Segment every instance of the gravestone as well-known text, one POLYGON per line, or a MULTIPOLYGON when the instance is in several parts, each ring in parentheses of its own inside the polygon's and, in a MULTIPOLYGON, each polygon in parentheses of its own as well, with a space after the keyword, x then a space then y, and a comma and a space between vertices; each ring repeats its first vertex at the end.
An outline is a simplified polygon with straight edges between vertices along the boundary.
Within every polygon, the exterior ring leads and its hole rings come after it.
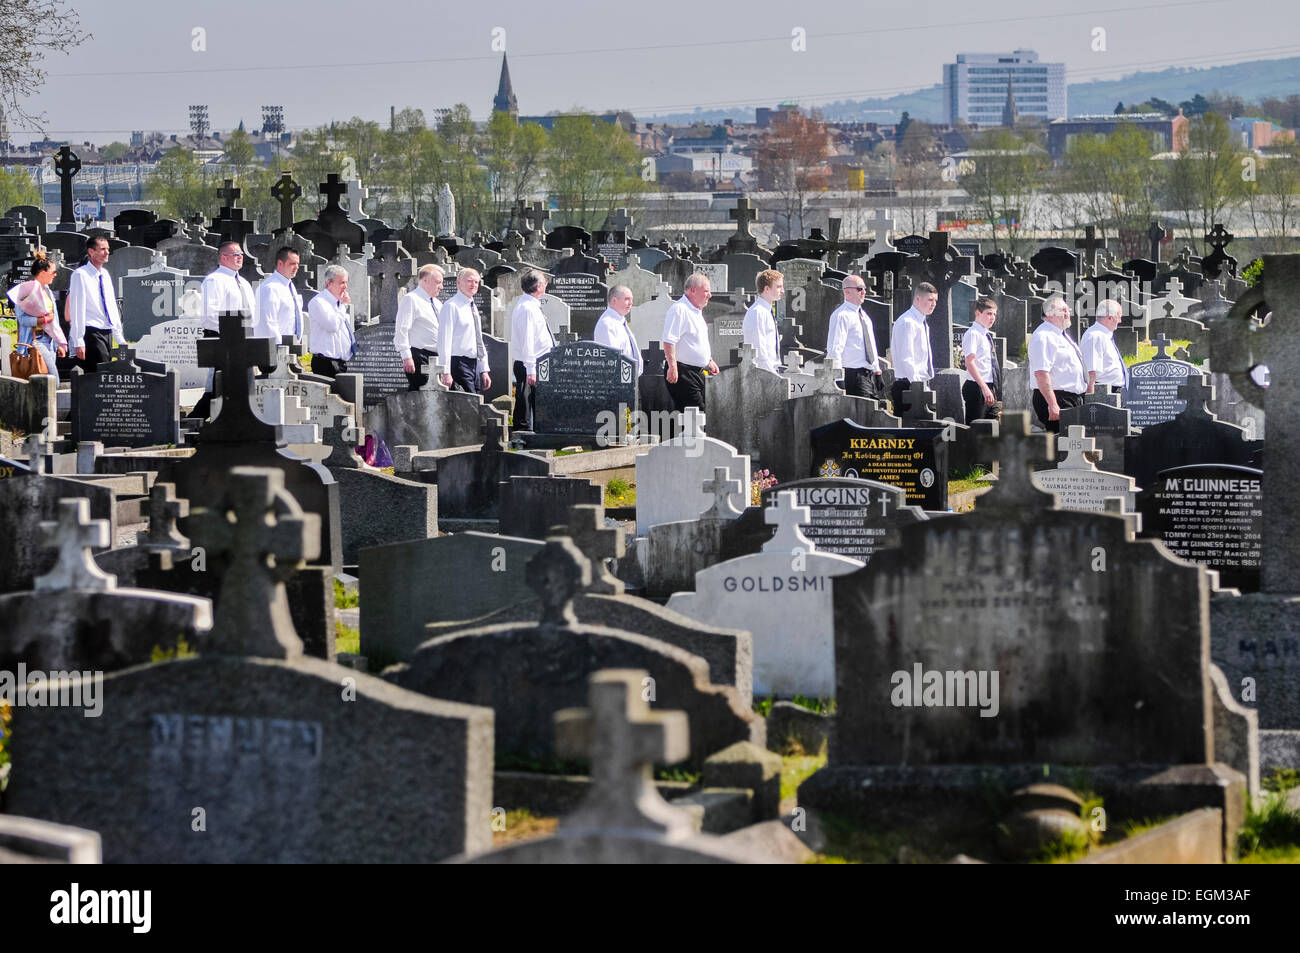
POLYGON ((647 453, 636 456, 637 516, 637 534, 644 537, 655 524, 695 519, 714 503, 713 494, 698 488, 713 476, 715 467, 726 468, 743 486, 729 496, 730 503, 738 513, 746 506, 749 498, 747 485, 750 472, 750 457, 736 452, 733 446, 705 435, 706 416, 698 408, 688 407, 682 415, 684 427, 679 435, 654 447, 647 453))
POLYGON ((948 448, 943 429, 864 427, 845 419, 812 430, 809 436, 812 446, 813 471, 807 475, 828 478, 848 477, 880 481, 904 489, 908 503, 933 511, 947 510, 948 448))
POLYGON ((503 535, 532 539, 545 540, 551 533, 551 527, 561 523, 567 523, 570 508, 580 505, 601 505, 603 500, 603 488, 586 479, 549 475, 545 476, 513 476, 500 487, 500 501, 499 532, 503 535))
POLYGON ((582 273, 555 274, 547 285, 547 293, 561 300, 570 310, 570 330, 575 332, 583 339, 590 339, 599 317, 607 307, 608 287, 598 275, 582 273))
POLYGON ((1132 477, 1099 469, 1084 455, 1096 451, 1095 440, 1087 435, 1083 425, 1069 426, 1066 436, 1056 436, 1056 451, 1067 453, 1066 459, 1058 463, 1056 467, 1034 471, 1032 478, 1035 486, 1056 496, 1059 508, 1095 512, 1108 512, 1107 501, 1117 497, 1123 500, 1123 512, 1131 513, 1136 511, 1136 486, 1132 477))
POLYGON ((483 415, 486 407, 480 395, 447 390, 432 379, 424 388, 416 391, 405 390, 391 394, 367 409, 368 429, 389 446, 413 445, 425 451, 478 445, 482 437, 483 415))
POLYGON ((1156 357, 1151 360, 1130 365, 1128 369, 1128 387, 1124 390, 1123 405, 1130 413, 1130 425, 1135 428, 1141 428, 1171 420, 1184 410, 1186 402, 1179 397, 1180 388, 1187 382, 1190 374, 1198 373, 1194 365, 1187 362, 1174 360, 1166 354, 1166 349, 1173 343, 1168 338, 1159 338, 1154 342, 1158 349, 1156 357))
POLYGON ((612 413, 621 433, 626 411, 636 412, 637 405, 636 364, 616 350, 588 341, 559 344, 538 360, 534 430, 543 434, 596 434, 606 424, 608 415, 612 413))
MULTIPOLYGON (((708 375, 705 379, 706 403, 709 409, 710 429, 717 438, 756 458, 759 453, 759 420, 769 412, 782 406, 791 397, 792 387, 787 379, 754 363, 755 349, 750 345, 741 345, 740 361, 736 366, 721 368, 719 375, 708 375)), ((647 364, 647 375, 651 367, 647 364)))
POLYGON ((108 446, 138 447, 180 443, 178 375, 173 371, 160 374, 143 370, 135 361, 136 353, 123 345, 113 350, 109 363, 99 365, 97 373, 88 375, 74 372, 72 379, 72 438, 75 442, 98 441, 108 446))
POLYGON ((1175 555, 1199 563, 1219 572, 1219 585, 1247 592, 1259 591, 1264 523, 1262 471, 1237 466, 1195 465, 1162 470, 1152 484, 1144 490, 1138 504, 1143 517, 1141 535, 1161 540, 1175 555))
POLYGON ((695 591, 674 593, 666 608, 707 623, 734 625, 752 632, 754 649, 754 692, 788 697, 798 694, 814 697, 831 697, 836 687, 833 645, 832 579, 855 571, 861 564, 846 557, 820 552, 799 527, 810 520, 809 508, 796 505, 793 491, 778 491, 775 504, 762 510, 767 523, 776 527, 775 535, 763 544, 762 552, 721 562, 695 574, 695 591))
POLYGON ((160 255, 160 260, 141 270, 132 272, 117 280, 121 295, 120 310, 123 332, 127 341, 135 342, 146 336, 154 326, 164 321, 179 317, 181 313, 181 299, 186 291, 187 276, 183 272, 165 265, 160 255))
POLYGON ((1095 446, 1101 453, 1108 466, 1122 468, 1125 455, 1125 440, 1132 432, 1129 411, 1118 406, 1119 395, 1086 395, 1084 404, 1070 408, 1061 408, 1060 429, 1068 434, 1073 426, 1084 426, 1085 435, 1095 441, 1095 446))

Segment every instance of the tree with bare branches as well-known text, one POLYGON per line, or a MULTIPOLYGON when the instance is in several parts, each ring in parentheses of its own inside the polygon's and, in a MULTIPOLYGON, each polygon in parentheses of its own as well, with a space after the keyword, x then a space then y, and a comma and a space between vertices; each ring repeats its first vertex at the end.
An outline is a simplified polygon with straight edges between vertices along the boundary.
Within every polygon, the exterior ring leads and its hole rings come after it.
POLYGON ((0 105, 13 123, 30 124, 34 131, 43 132, 44 112, 26 106, 43 86, 46 78, 44 62, 49 52, 66 53, 82 43, 92 35, 83 32, 78 16, 64 0, 0 0, 0 90, 0 105))
POLYGON ((793 237, 805 235, 804 214, 811 192, 826 189, 831 176, 825 161, 830 152, 830 141, 824 125, 794 110, 780 112, 773 120, 768 136, 758 150, 759 174, 770 190, 777 193, 783 206, 784 233, 793 237))

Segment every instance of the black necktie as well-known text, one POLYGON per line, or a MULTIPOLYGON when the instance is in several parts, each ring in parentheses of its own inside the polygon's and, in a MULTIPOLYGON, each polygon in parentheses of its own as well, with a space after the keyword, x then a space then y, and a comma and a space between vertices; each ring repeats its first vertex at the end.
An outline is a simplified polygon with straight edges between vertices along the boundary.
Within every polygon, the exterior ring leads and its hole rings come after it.
POLYGON ((993 379, 991 388, 998 399, 1001 399, 1001 367, 996 346, 995 345, 991 334, 985 332, 985 336, 990 349, 990 362, 993 379))
POLYGON ((863 339, 863 347, 868 365, 874 365, 877 360, 877 355, 871 337, 869 336, 863 309, 859 306, 857 313, 863 339))

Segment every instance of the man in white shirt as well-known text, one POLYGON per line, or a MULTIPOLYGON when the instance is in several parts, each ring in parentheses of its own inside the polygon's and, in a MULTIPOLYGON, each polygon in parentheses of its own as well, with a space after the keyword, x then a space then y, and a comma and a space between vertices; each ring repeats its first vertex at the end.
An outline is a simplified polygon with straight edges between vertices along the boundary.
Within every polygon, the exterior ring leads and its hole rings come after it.
POLYGON ((545 294, 546 278, 540 271, 529 269, 521 279, 520 286, 523 293, 512 314, 511 323, 512 333, 510 347, 513 357, 513 372, 515 387, 515 398, 512 427, 531 431, 533 427, 537 378, 537 360, 555 348, 555 339, 540 305, 540 298, 545 294))
POLYGON ((1107 298, 1097 305, 1095 323, 1083 333, 1080 344, 1085 369, 1088 374, 1089 392, 1097 390, 1099 384, 1103 388, 1123 390, 1127 383, 1127 370, 1113 337, 1113 333, 1122 321, 1123 307, 1119 302, 1107 298))
POLYGON ((419 390, 429 379, 425 369, 437 355, 441 304, 438 300, 445 274, 436 265, 426 264, 418 270, 418 287, 403 296, 398 306, 393 341, 407 377, 409 391, 419 390))
POLYGON ((697 273, 687 277, 685 284, 685 294, 666 311, 662 343, 667 365, 665 376, 668 392, 673 401, 675 411, 682 412, 687 406, 697 406, 702 412, 705 408, 704 373, 716 374, 720 371, 712 358, 707 326, 702 311, 712 296, 708 277, 697 273))
POLYGON ((311 373, 331 378, 347 371, 347 362, 355 353, 355 338, 348 309, 350 302, 347 271, 340 265, 328 265, 324 271, 325 288, 313 298, 308 308, 310 336, 312 352, 311 373))
POLYGON ((1047 431, 1058 433, 1061 408, 1082 405, 1084 392, 1091 392, 1085 375, 1081 350, 1065 330, 1070 320, 1070 307, 1059 293, 1047 299, 1043 306, 1043 321, 1031 336, 1028 347, 1029 364, 1036 386, 1032 400, 1035 413, 1047 431))
POLYGON ((842 281, 843 303, 830 315, 826 348, 827 359, 836 361, 844 370, 844 390, 848 395, 874 398, 883 393, 884 385, 871 320, 862 306, 866 296, 866 283, 860 275, 850 273, 842 281))
POLYGON ((627 286, 617 285, 610 290, 608 298, 608 307, 598 320, 593 335, 594 342, 618 351, 634 362, 636 369, 636 377, 639 379, 644 369, 644 360, 627 318, 633 305, 633 293, 627 286))
POLYGON ((967 425, 979 419, 999 419, 998 405, 1002 392, 1001 370, 993 348, 990 330, 997 317, 998 306, 992 297, 979 297, 974 302, 974 320, 962 337, 961 345, 966 371, 970 378, 963 383, 962 391, 967 425))
POLYGON ((276 257, 275 271, 258 285, 256 297, 256 315, 250 337, 270 338, 278 345, 283 337, 291 336, 296 343, 301 341, 303 328, 303 306, 301 296, 292 283, 300 267, 300 254, 288 246, 279 248, 276 257))
POLYGON ((202 283, 202 303, 201 336, 206 337, 219 337, 219 315, 226 311, 241 311, 252 318, 253 326, 257 326, 257 318, 254 293, 248 281, 238 274, 245 257, 238 242, 225 242, 219 248, 219 267, 205 277, 202 283))
POLYGON ((442 371, 441 380, 444 386, 472 393, 483 393, 491 387, 487 352, 482 337, 481 318, 473 299, 481 283, 481 276, 476 269, 462 268, 457 276, 457 293, 442 305, 439 315, 439 334, 438 355, 442 371))
POLYGON ((109 361, 113 338, 124 342, 121 322, 112 279, 105 266, 110 256, 109 240, 101 235, 93 235, 86 240, 87 263, 76 269, 71 276, 66 304, 66 316, 70 327, 68 341, 85 373, 94 373, 98 365, 109 361))
POLYGON ((926 321, 937 305, 938 292, 934 285, 922 281, 916 287, 912 306, 895 320, 891 330, 890 355, 894 370, 895 378, 891 393, 894 413, 901 416, 904 409, 902 396, 913 381, 927 382, 933 378, 935 372, 928 325, 926 321))
POLYGON ((774 313, 775 303, 784 296, 783 275, 778 270, 770 269, 758 273, 756 281, 758 295, 746 313, 742 325, 743 343, 756 349, 755 363, 760 367, 773 372, 780 372, 780 340, 774 313))

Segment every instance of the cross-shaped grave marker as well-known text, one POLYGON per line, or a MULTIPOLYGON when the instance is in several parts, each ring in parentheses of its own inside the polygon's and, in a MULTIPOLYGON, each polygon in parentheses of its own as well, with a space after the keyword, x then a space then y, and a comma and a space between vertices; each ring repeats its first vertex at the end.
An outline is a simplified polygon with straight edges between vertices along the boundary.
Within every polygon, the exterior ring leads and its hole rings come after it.
POLYGON ((281 173, 280 179, 270 191, 271 196, 280 204, 280 229, 286 230, 291 228, 294 220, 294 205, 296 200, 302 196, 302 187, 294 180, 291 172, 286 171, 281 173))
POLYGON ((899 416, 905 421, 936 421, 935 404, 936 396, 934 392, 927 387, 924 381, 917 380, 909 382, 909 387, 903 391, 902 399, 905 406, 899 416))
POLYGON ((587 797, 575 812, 561 819, 560 826, 566 831, 642 830, 688 834, 692 828, 688 813, 669 805, 658 792, 652 777, 652 765, 677 763, 689 756, 689 736, 687 716, 683 711, 651 711, 641 686, 647 684, 648 673, 641 670, 613 669, 594 673, 589 680, 589 709, 563 709, 555 714, 556 750, 560 757, 590 759, 592 786, 587 797))
POLYGON ((115 587, 116 577, 101 570, 93 559, 92 548, 103 548, 109 545, 109 522, 105 520, 90 520, 90 502, 83 498, 58 500, 58 517, 56 521, 42 521, 39 525, 43 547, 58 549, 57 563, 49 572, 35 578, 33 587, 35 591, 68 590, 110 591, 115 587))
POLYGON ((538 237, 539 244, 544 238, 545 234, 545 224, 551 217, 550 211, 542 202, 536 201, 530 208, 527 214, 529 226, 538 237))
POLYGON ((813 394, 841 394, 845 393, 839 388, 837 381, 842 379, 842 369, 838 361, 833 358, 824 358, 816 369, 813 374, 815 382, 813 394))
POLYGON ((1160 248, 1162 243, 1166 240, 1171 237, 1171 233, 1162 227, 1158 221, 1153 221, 1150 226, 1147 232, 1147 236, 1151 244, 1150 260, 1156 263, 1160 263, 1160 248))
POLYGON ((216 190, 216 193, 223 203, 222 212, 235 208, 235 201, 242 196, 242 190, 234 186, 233 179, 225 179, 223 187, 216 190))
POLYGON ((155 482, 150 492, 148 508, 148 530, 137 532, 137 544, 148 549, 189 550, 191 541, 178 530, 177 519, 189 517, 189 500, 176 498, 174 483, 155 482))
POLYGON ((539 598, 542 607, 539 626, 543 628, 569 627, 578 624, 572 601, 579 592, 587 590, 591 584, 591 569, 589 561, 568 537, 556 536, 548 539, 541 550, 526 564, 526 581, 539 598))
POLYGON ((362 181, 357 177, 348 181, 348 196, 354 218, 361 218, 365 216, 363 205, 364 200, 368 197, 368 190, 363 187, 362 181))
POLYGON ((23 448, 28 460, 29 472, 43 474, 47 472, 49 468, 47 462, 52 455, 52 440, 47 426, 29 435, 24 442, 23 448))
POLYGON ((1221 251, 1234 240, 1235 236, 1226 230, 1222 223, 1216 222, 1210 232, 1204 235, 1204 241, 1212 246, 1215 251, 1221 251))
POLYGON ((701 438, 705 436, 706 414, 696 406, 688 406, 682 413, 682 436, 692 440, 701 438))
POLYGON ((275 440, 275 428, 257 417, 252 408, 250 397, 255 368, 269 372, 275 365, 275 344, 268 338, 249 338, 250 325, 245 323, 244 314, 237 312, 222 312, 219 316, 219 337, 197 340, 198 366, 216 368, 221 375, 221 408, 218 417, 204 425, 200 436, 207 441, 275 440))
POLYGON ((1184 413, 1194 417, 1207 418, 1211 416, 1206 407, 1206 402, 1215 400, 1215 389, 1213 385, 1208 383, 1205 375, 1193 370, 1177 388, 1179 399, 1187 401, 1184 413))
POLYGON ((326 195, 327 205, 325 211, 346 215, 340 204, 340 198, 348 193, 348 185, 341 181, 341 177, 336 173, 329 173, 326 178, 326 182, 319 185, 318 190, 319 194, 326 195))
POLYGON ((367 262, 367 272, 369 276, 379 278, 380 286, 379 294, 381 320, 395 321, 398 307, 399 291, 404 281, 408 280, 414 273, 414 260, 408 255, 404 258, 399 256, 407 254, 398 241, 389 240, 381 242, 378 256, 367 262))
POLYGON ((59 224, 74 226, 76 221, 73 197, 73 179, 83 167, 81 161, 68 145, 63 145, 55 154, 54 170, 60 179, 61 211, 59 224))
POLYGON ((729 212, 729 217, 737 223, 737 235, 748 237, 752 237, 750 226, 756 220, 757 211, 749 199, 742 198, 737 201, 736 207, 729 212))
POLYGON ((286 659, 302 655, 302 643, 293 626, 284 583, 308 560, 318 558, 320 547, 320 518, 315 514, 305 514, 285 488, 283 472, 270 468, 237 467, 230 469, 220 504, 196 511, 191 518, 195 542, 210 553, 229 559, 216 606, 214 624, 204 646, 207 652, 286 659))
POLYGON ((999 463, 998 478, 991 490, 980 499, 980 508, 986 510, 993 506, 1023 508, 1027 503, 1041 509, 1057 509, 1055 496, 1038 488, 1030 477, 1034 462, 1055 460, 1054 447, 1051 438, 1055 435, 1031 433, 1029 412, 1023 411, 1004 411, 999 424, 999 435, 991 437, 976 436, 979 441, 991 441, 990 457, 999 463))
POLYGON ((802 531, 801 524, 808 524, 811 519, 811 510, 807 505, 797 505, 797 495, 794 491, 787 490, 777 492, 775 501, 764 510, 764 523, 777 526, 772 538, 762 545, 762 551, 767 552, 793 553, 797 552, 808 553, 814 551, 815 547, 802 531))
POLYGON ((356 451, 357 446, 361 445, 364 439, 364 432, 356 426, 355 419, 351 414, 333 414, 331 426, 324 427, 321 433, 321 442, 331 448, 330 455, 321 463, 328 467, 338 467, 352 469, 361 469, 366 464, 356 451))
POLYGON ((592 582, 587 591, 592 593, 618 595, 624 593, 624 583, 609 573, 605 560, 621 558, 625 555, 626 549, 623 533, 618 528, 604 526, 604 506, 599 504, 578 504, 570 508, 568 525, 551 527, 551 535, 567 536, 590 561, 592 570, 592 582))
POLYGON ((263 394, 263 408, 262 419, 275 427, 277 444, 310 444, 318 442, 320 435, 318 426, 308 422, 309 409, 301 406, 301 399, 297 396, 289 397, 285 390, 278 388, 268 388, 263 394))
POLYGON ((1173 344, 1172 340, 1162 333, 1150 343, 1158 350, 1152 360, 1173 360, 1166 352, 1173 344))
POLYGON ((614 230, 622 231, 626 231, 632 227, 633 221, 626 208, 618 208, 607 216, 606 221, 606 225, 614 230))
POLYGON ((702 487, 704 492, 713 494, 714 500, 710 508, 700 515, 700 519, 714 519, 733 520, 742 515, 731 501, 731 495, 740 493, 742 486, 741 479, 729 479, 730 471, 728 467, 715 467, 713 471, 714 475, 712 479, 703 482, 702 487))
POLYGON ((1085 238, 1075 240, 1075 247, 1083 251, 1085 263, 1095 271, 1096 265, 1096 253, 1098 249, 1105 247, 1105 242, 1096 237, 1096 228, 1092 225, 1087 225, 1085 229, 1085 238))
POLYGON ((1068 428, 1068 434, 1064 436, 1058 435, 1056 439, 1058 453, 1065 450, 1067 458, 1057 464, 1057 469, 1088 470, 1096 470, 1096 466, 1089 454, 1099 457, 1101 452, 1095 449, 1096 439, 1087 436, 1086 427, 1079 425, 1073 425, 1068 428))

